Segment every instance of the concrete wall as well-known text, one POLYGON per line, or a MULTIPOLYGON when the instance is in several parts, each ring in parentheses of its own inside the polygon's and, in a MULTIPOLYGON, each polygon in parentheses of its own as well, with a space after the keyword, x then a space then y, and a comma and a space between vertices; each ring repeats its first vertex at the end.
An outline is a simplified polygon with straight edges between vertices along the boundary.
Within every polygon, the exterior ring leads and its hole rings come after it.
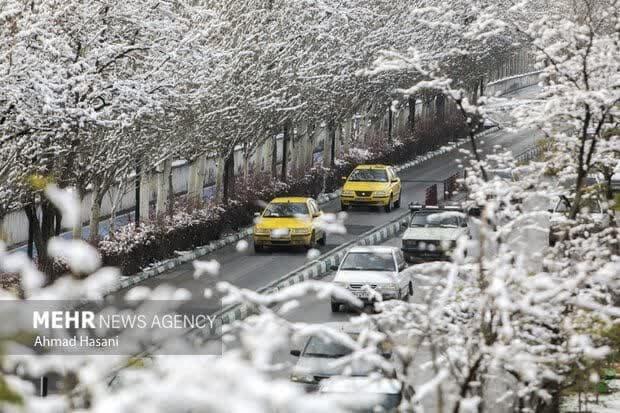
POLYGON ((486 85, 485 92, 485 96, 500 96, 513 91, 526 87, 538 84, 540 81, 540 75, 541 71, 534 71, 521 75, 513 76, 491 82, 486 85))

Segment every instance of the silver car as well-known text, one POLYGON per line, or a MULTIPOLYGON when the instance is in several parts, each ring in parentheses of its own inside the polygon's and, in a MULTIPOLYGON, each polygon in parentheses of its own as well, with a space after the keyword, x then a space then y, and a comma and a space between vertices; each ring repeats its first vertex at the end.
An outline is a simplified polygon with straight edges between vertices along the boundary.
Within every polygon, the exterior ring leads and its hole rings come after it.
MULTIPOLYGON (((357 246, 350 249, 344 257, 339 267, 333 267, 337 272, 333 282, 338 285, 349 290, 355 296, 365 303, 371 303, 375 301, 394 299, 407 299, 413 292, 412 278, 404 272, 406 265, 403 253, 399 248, 390 246, 357 246)), ((335 312, 339 311, 340 306, 347 303, 332 295, 331 304, 331 310, 335 312)))
POLYGON ((319 393, 326 396, 344 410, 358 413, 365 412, 396 412, 403 397, 402 392, 402 385, 398 380, 377 376, 336 376, 320 382, 319 393))
MULTIPOLYGON (((293 368, 290 377, 292 381, 312 387, 324 379, 343 374, 346 371, 352 375, 361 375, 365 376, 376 370, 375 366, 364 360, 355 359, 343 364, 341 359, 352 354, 352 348, 326 335, 313 335, 308 338, 300 350, 292 349, 289 354, 299 358, 293 368)), ((339 323, 327 323, 326 326, 338 330, 347 335, 353 340, 357 340, 361 331, 345 324, 339 323)), ((391 355, 389 343, 385 341, 377 350, 384 357, 389 359, 391 355)))

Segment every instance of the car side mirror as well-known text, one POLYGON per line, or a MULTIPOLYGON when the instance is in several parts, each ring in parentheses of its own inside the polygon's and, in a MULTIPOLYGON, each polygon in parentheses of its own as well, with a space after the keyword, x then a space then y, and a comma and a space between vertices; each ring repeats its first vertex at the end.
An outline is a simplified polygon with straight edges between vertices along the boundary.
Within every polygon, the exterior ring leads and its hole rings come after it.
POLYGON ((254 217, 260 217, 261 213, 260 215, 260 212, 255 212, 254 215, 254 217))
POLYGON ((348 180, 347 179, 347 178, 348 177, 344 176, 340 178, 344 181, 348 180))
POLYGON ((390 181, 393 183, 399 182, 399 179, 397 178, 395 178, 390 181))
POLYGON ((290 354, 295 357, 300 357, 301 352, 302 351, 294 349, 296 350, 290 350, 290 354))
POLYGON ((463 221, 462 223, 461 221, 461 227, 466 227, 468 226, 467 222, 463 221))
POLYGON ((318 217, 322 214, 319 212, 317 212, 312 215, 314 219, 315 218, 318 217))
POLYGON ((330 270, 335 271, 339 270, 338 269, 338 265, 331 265, 330 268, 330 270))

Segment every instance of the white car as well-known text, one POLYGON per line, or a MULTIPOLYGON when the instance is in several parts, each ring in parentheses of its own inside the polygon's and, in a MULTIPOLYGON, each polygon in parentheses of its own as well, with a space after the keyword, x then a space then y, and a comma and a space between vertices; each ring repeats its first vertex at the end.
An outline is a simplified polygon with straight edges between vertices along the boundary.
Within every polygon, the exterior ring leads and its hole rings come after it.
POLYGON ((410 209, 412 213, 410 222, 402 237, 402 250, 407 261, 414 263, 437 260, 449 260, 452 251, 460 236, 469 236, 468 220, 461 207, 455 206, 426 206, 411 204, 410 209))
MULTIPOLYGON (((357 246, 350 249, 344 257, 339 267, 331 267, 338 270, 333 282, 338 285, 349 290, 354 295, 365 303, 371 303, 378 300, 379 296, 384 300, 395 299, 406 299, 414 292, 411 277, 403 272, 406 266, 403 253, 398 247, 384 246, 357 246)), ((336 313, 345 302, 332 297, 331 310, 336 313)))
POLYGON ((378 376, 374 377, 370 376, 336 376, 320 382, 319 389, 319 393, 327 396, 334 402, 344 410, 356 412, 364 411, 371 412, 377 411, 384 412, 394 412, 398 407, 402 398, 402 384, 397 380, 378 376))
MULTIPOLYGON (((298 359, 291 372, 291 381, 305 385, 311 389, 324 379, 343 374, 346 370, 350 374, 360 376, 366 376, 379 368, 364 359, 355 359, 343 364, 341 358, 350 356, 353 352, 352 348, 326 335, 317 334, 308 337, 300 349, 291 349, 290 354, 298 359)), ((347 323, 326 323, 325 326, 345 334, 353 340, 357 340, 360 334, 364 330, 364 326, 354 326, 347 323)), ((380 345, 378 352, 388 360, 392 355, 390 344, 386 341, 380 345)))

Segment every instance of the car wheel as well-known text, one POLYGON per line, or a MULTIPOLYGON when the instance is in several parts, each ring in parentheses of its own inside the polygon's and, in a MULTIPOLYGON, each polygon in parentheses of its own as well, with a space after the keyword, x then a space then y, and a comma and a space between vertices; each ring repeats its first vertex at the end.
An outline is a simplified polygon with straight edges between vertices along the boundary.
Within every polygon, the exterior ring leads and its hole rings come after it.
POLYGON ((385 212, 391 212, 392 208, 392 195, 390 195, 390 197, 387 204, 384 206, 385 212))
POLYGON ((265 248, 263 245, 254 244, 254 249, 255 253, 260 253, 264 252, 265 248))
POLYGON ((334 312, 339 312, 340 308, 340 304, 336 303, 333 303, 332 301, 331 306, 331 311, 334 312))
POLYGON ((399 193, 398 199, 395 203, 394 201, 394 209, 396 209, 400 208, 401 204, 402 190, 399 193))
POLYGON ((316 238, 315 232, 312 232, 309 244, 305 247, 308 249, 312 249, 316 247, 316 238))
POLYGON ((341 210, 343 211, 347 211, 349 208, 349 206, 341 203, 341 210))
POLYGON ((408 285, 408 296, 412 296, 413 294, 413 287, 411 281, 408 285))
POLYGON ((326 233, 324 232, 322 237, 318 242, 319 245, 324 246, 326 245, 326 233))

